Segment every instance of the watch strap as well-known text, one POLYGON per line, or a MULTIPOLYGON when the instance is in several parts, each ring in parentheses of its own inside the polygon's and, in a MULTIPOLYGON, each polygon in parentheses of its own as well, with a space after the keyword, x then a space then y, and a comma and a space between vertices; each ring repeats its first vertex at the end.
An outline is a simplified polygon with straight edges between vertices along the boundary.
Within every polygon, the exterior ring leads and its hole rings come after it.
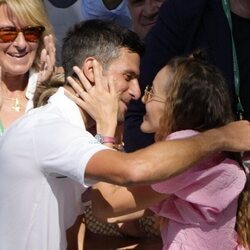
POLYGON ((95 136, 96 140, 102 144, 107 143, 115 144, 115 138, 113 137, 108 136, 104 136, 100 134, 96 134, 95 136))

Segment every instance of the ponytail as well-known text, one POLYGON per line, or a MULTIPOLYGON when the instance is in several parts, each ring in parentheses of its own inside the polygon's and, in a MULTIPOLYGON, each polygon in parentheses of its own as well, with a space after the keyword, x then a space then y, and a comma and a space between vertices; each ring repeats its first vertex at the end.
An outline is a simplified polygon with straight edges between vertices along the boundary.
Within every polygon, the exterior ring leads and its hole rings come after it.
POLYGON ((245 171, 246 172, 247 180, 244 188, 239 197, 238 204, 237 216, 236 225, 236 229, 238 236, 238 240, 241 245, 245 247, 246 250, 250 249, 250 178, 249 174, 245 171))
POLYGON ((65 85, 64 79, 64 75, 63 73, 59 73, 59 74, 54 75, 49 82, 39 82, 39 83, 36 89, 33 100, 34 106, 34 108, 45 105, 50 97, 51 96, 57 91, 59 87, 61 87, 65 85))

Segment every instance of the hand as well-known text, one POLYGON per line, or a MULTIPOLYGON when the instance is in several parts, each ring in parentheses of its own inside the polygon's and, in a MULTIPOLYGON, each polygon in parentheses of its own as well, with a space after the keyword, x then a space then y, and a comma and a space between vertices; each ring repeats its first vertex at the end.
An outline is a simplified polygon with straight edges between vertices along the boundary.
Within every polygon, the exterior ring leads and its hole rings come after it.
POLYGON ((250 121, 246 121, 242 120, 244 121, 238 121, 229 123, 229 124, 218 129, 222 134, 223 139, 225 140, 224 149, 224 150, 237 152, 244 151, 250 151, 250 121))
POLYGON ((95 60, 93 62, 93 72, 95 81, 95 85, 93 87, 90 82, 79 68, 75 66, 73 69, 79 78, 82 86, 71 77, 66 78, 80 98, 76 96, 71 96, 71 99, 90 115, 96 122, 96 127, 97 133, 107 136, 114 136, 115 131, 117 123, 118 110, 120 93, 117 93, 115 89, 115 79, 107 80, 107 78, 103 76, 102 72, 102 68, 100 64, 95 60))
POLYGON ((53 73, 55 66, 56 58, 55 60, 55 55, 56 51, 53 36, 51 35, 49 35, 44 37, 44 43, 45 47, 41 52, 40 59, 41 65, 40 70, 38 76, 38 82, 42 82, 46 81, 50 79, 53 73))

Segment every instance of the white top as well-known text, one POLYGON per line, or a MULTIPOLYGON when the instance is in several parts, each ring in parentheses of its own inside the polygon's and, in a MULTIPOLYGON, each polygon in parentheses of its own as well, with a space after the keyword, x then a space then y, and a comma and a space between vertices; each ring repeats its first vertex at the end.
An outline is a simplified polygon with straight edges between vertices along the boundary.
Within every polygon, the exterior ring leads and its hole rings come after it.
POLYGON ((50 98, 48 105, 30 111, 6 130, 0 141, 0 250, 57 250, 66 249, 65 230, 73 225, 77 215, 81 214, 81 193, 92 183, 84 177, 85 167, 90 158, 97 152, 107 148, 97 142, 93 136, 85 129, 78 107, 64 95, 64 89, 60 88, 57 93, 50 98))
MULTIPOLYGON (((32 109, 34 107, 33 100, 34 94, 36 89, 38 74, 38 72, 33 69, 30 69, 29 74, 29 78, 25 94, 25 96, 28 100, 25 109, 25 113, 32 109)), ((1 116, 0 118, 0 136, 2 136, 4 129, 1 120, 1 116)))
POLYGON ((29 78, 25 95, 28 100, 27 104, 26 105, 25 112, 27 112, 33 108, 34 107, 33 100, 34 95, 36 88, 38 76, 38 72, 31 68, 29 72, 29 78))

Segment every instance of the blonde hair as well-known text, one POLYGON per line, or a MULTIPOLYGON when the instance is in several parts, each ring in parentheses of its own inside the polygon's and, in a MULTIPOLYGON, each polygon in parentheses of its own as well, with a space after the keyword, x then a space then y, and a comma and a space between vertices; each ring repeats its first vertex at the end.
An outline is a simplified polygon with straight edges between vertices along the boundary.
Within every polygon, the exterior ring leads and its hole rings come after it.
POLYGON ((20 22, 24 25, 38 26, 42 26, 46 28, 42 35, 39 43, 37 52, 36 57, 32 66, 34 68, 39 71, 40 65, 40 56, 41 52, 44 47, 44 45, 43 38, 47 35, 52 34, 54 38, 54 36, 53 29, 48 18, 47 13, 46 11, 42 0, 0 0, 0 5, 6 5, 7 9, 7 10, 11 12, 9 13, 17 17, 20 22))
POLYGON ((65 76, 64 73, 58 73, 54 75, 53 75, 50 81, 41 82, 37 87, 33 98, 34 108, 42 106, 47 104, 49 98, 54 94, 55 94, 59 87, 63 87, 65 85, 65 81, 64 80, 65 76))

